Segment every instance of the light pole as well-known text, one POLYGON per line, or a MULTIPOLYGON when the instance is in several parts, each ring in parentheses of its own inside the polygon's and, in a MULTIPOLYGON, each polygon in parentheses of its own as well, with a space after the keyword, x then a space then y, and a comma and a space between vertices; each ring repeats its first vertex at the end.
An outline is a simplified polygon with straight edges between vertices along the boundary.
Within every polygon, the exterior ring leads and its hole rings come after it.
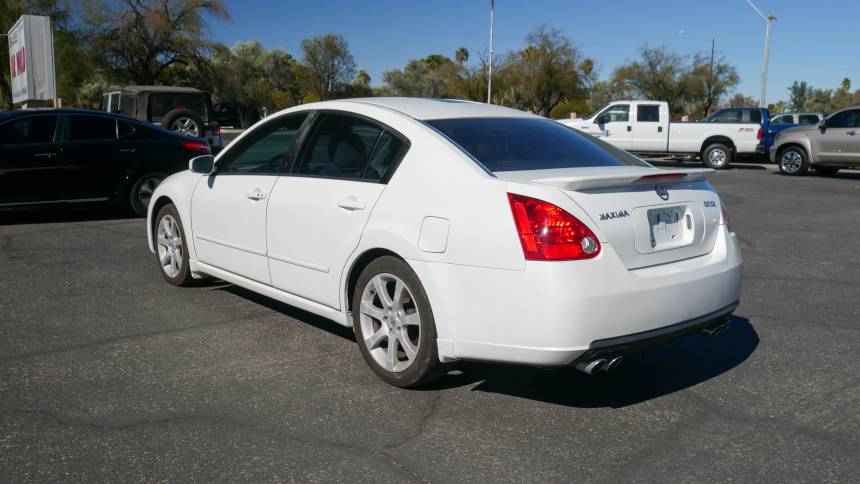
POLYGON ((490 18, 489 41, 489 51, 488 74, 488 90, 487 103, 491 104, 492 86, 493 62, 493 57, 494 53, 493 48, 493 40, 494 18, 494 0, 490 0, 490 18))
POLYGON ((766 107, 766 88, 769 52, 771 35, 772 23, 778 18, 772 15, 768 16, 764 15, 752 2, 751 0, 745 0, 755 12, 765 21, 766 25, 765 41, 762 67, 761 74, 760 103, 760 107, 766 107))
POLYGON ((685 33, 685 30, 681 29, 674 34, 670 40, 666 45, 667 50, 668 48, 672 43, 678 35, 681 35, 685 33))

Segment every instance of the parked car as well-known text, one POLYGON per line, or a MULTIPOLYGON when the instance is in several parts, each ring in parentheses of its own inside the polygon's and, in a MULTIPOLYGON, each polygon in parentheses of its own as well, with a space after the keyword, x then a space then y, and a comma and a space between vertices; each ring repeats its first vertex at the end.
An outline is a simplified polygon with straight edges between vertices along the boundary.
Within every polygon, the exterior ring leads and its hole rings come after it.
POLYGON ((144 215, 154 189, 166 176, 186 168, 190 158, 209 152, 208 144, 203 140, 180 135, 127 117, 94 111, 62 109, 58 110, 9 111, 0 113, 0 209, 43 207, 61 204, 108 204, 129 206, 136 214, 144 215))
POLYGON ((720 333, 738 302, 742 268, 740 249, 717 193, 706 180, 712 169, 660 170, 610 144, 538 116, 498 106, 462 101, 401 98, 371 98, 306 104, 275 113, 239 136, 216 158, 201 156, 191 161, 191 170, 172 175, 157 188, 147 217, 148 242, 163 277, 171 284, 184 285, 199 277, 213 276, 354 328, 360 352, 376 374, 393 385, 414 386, 442 375, 445 362, 470 359, 548 366, 571 365, 588 373, 613 370, 627 354, 643 346, 697 331, 720 333))
POLYGON ((807 125, 788 128, 779 133, 769 151, 770 160, 778 164, 780 173, 786 175, 803 175, 812 167, 818 175, 834 175, 840 168, 856 166, 860 166, 860 106, 855 106, 837 112, 822 120, 816 125, 807 125))
POLYGON ((646 155, 680 155, 700 158, 706 166, 716 169, 728 168, 737 155, 754 154, 762 132, 768 125, 767 110, 732 109, 722 110, 699 122, 671 122, 668 103, 660 101, 616 101, 600 109, 586 119, 560 120, 562 124, 593 135, 615 146, 631 152, 646 155))
POLYGON ((220 126, 216 121, 210 94, 194 88, 171 86, 151 86, 135 85, 103 93, 101 111, 126 115, 142 121, 149 122, 190 137, 204 138, 209 142, 211 150, 216 153, 223 147, 220 126))
POLYGON ((771 118, 769 127, 763 135, 759 145, 757 147, 757 152, 763 155, 767 156, 769 149, 773 144, 778 133, 788 128, 799 125, 817 125, 826 117, 826 113, 783 113, 771 118))

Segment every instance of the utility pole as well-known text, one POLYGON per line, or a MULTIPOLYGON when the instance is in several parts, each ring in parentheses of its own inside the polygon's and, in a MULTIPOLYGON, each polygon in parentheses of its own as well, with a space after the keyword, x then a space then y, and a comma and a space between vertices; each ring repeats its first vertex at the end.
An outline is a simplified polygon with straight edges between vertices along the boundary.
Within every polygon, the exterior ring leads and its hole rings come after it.
POLYGON ((488 88, 487 103, 490 104, 492 97, 492 86, 493 64, 493 58, 494 54, 493 45, 494 16, 494 0, 490 0, 490 18, 489 41, 489 51, 488 74, 488 88))
POLYGON ((745 0, 755 12, 765 21, 766 25, 765 40, 763 60, 761 75, 760 102, 760 107, 766 107, 766 89, 769 54, 771 36, 772 22, 778 18, 774 16, 766 16, 753 4, 751 0, 745 0))
POLYGON ((710 60, 710 75, 713 80, 714 59, 715 49, 715 39, 712 39, 712 44, 710 60))

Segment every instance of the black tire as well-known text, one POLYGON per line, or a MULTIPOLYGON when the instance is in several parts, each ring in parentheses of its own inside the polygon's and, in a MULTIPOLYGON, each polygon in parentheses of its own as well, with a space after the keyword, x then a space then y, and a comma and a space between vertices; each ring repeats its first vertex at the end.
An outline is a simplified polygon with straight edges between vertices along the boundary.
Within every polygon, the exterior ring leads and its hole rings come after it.
POLYGON ((155 172, 157 173, 147 173, 137 178, 131 185, 127 194, 128 204, 132 212, 139 217, 146 217, 148 206, 151 201, 152 194, 157 186, 162 182, 167 175, 163 173, 155 172))
POLYGON ((806 174, 809 169, 809 164, 808 157, 804 149, 797 146, 789 146, 780 150, 776 158, 777 163, 781 174, 789 176, 801 176, 806 174))
POLYGON ((206 136, 204 123, 200 115, 193 111, 186 109, 176 109, 165 114, 161 121, 161 126, 169 130, 174 131, 187 136, 198 138, 205 138, 206 136), (192 123, 196 131, 191 132, 192 123))
MULTIPOLYGON (((371 262, 361 273, 356 283, 352 298, 352 313, 357 343, 365 361, 382 380, 397 387, 413 387, 428 383, 444 375, 446 367, 439 361, 435 323, 429 299, 420 281, 414 272, 403 260, 390 256, 383 256, 371 262), (367 324, 371 331, 385 332, 384 325, 389 328, 394 327, 394 318, 385 323, 380 319, 366 316, 367 320, 362 320, 361 305, 367 287, 374 306, 384 307, 382 301, 372 288, 371 280, 380 275, 384 277, 393 276, 406 285, 407 291, 403 296, 408 300, 402 304, 404 312, 414 308, 420 319, 417 352, 408 367, 399 371, 390 371, 382 366, 374 357, 365 340, 371 335, 366 335, 363 327, 367 324)), ((386 335, 377 339, 380 345, 372 351, 381 350, 382 354, 377 351, 376 356, 386 357, 391 341, 386 335), (386 346, 381 346, 384 337, 386 346)), ((402 343, 395 341, 397 364, 406 364, 399 357, 409 358, 402 349, 402 343)), ((395 280, 385 286, 390 300, 394 291, 392 285, 396 285, 395 280)), ((401 328, 398 318, 397 329, 388 329, 389 336, 401 328)), ((404 323, 403 331, 409 330, 404 323)))
POLYGON ((824 166, 815 166, 814 169, 816 175, 821 176, 830 177, 828 176, 833 176, 838 172, 840 168, 836 167, 824 166))
POLYGON ((176 207, 172 204, 168 203, 161 208, 156 216, 153 231, 154 244, 156 249, 155 256, 160 272, 166 281, 177 286, 190 286, 193 280, 189 266, 189 259, 187 247, 187 240, 181 220, 176 207), (175 274, 169 274, 163 262, 162 263, 163 251, 169 250, 169 246, 162 245, 159 239, 159 229, 166 217, 170 217, 175 223, 175 228, 178 230, 179 240, 176 246, 182 250, 179 256, 179 268, 175 274))
POLYGON ((706 146, 701 155, 704 165, 713 169, 719 170, 728 168, 733 161, 733 151, 727 145, 720 143, 713 143, 707 146, 706 146))

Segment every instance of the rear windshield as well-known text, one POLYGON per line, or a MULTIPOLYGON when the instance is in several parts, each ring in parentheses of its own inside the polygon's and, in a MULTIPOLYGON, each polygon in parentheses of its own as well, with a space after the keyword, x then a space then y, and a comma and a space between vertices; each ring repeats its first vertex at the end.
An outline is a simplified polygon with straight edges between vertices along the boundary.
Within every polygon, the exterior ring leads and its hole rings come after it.
POLYGON ((611 166, 650 166, 637 158, 613 146, 551 120, 539 118, 458 118, 426 121, 427 123, 448 137, 492 172, 611 166))

